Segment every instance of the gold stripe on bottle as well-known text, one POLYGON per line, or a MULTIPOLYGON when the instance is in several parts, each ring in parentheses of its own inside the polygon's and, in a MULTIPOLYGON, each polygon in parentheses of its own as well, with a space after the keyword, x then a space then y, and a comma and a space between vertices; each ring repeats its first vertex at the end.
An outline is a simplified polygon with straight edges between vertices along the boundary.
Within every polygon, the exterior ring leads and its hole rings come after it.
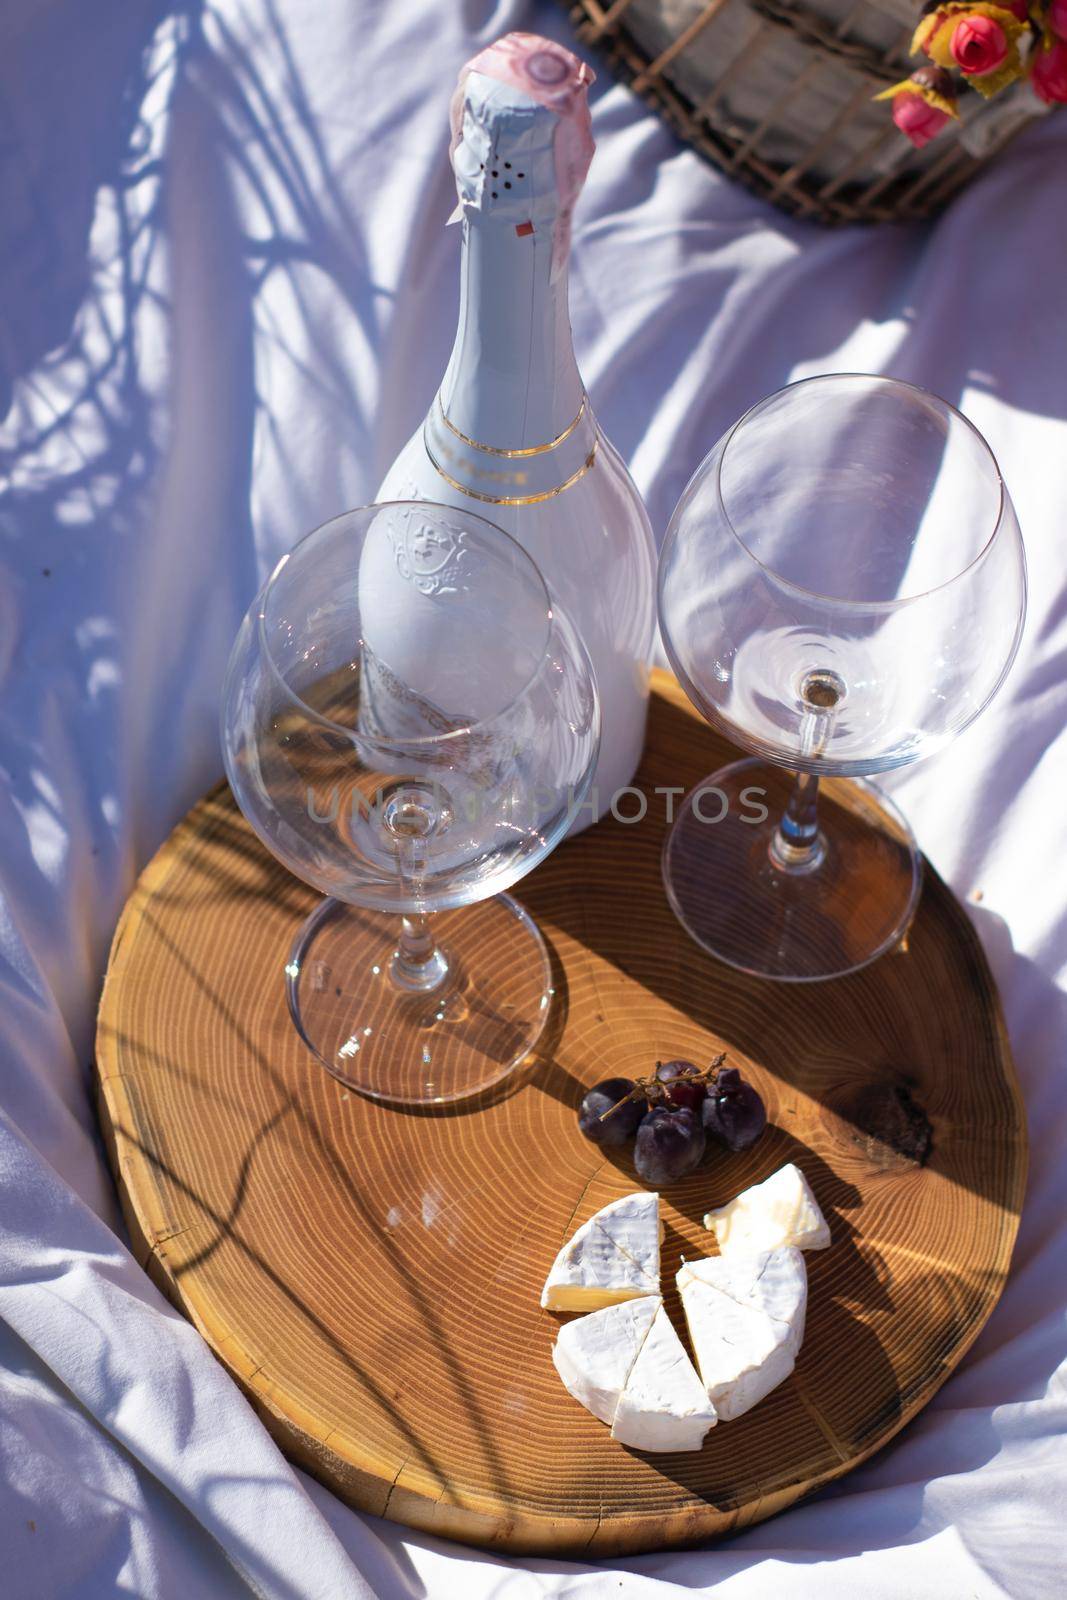
POLYGON ((546 491, 524 496, 501 496, 471 488, 457 480, 444 470, 427 447, 427 454, 434 468, 446 483, 459 492, 482 503, 510 507, 525 507, 546 501, 559 495, 582 478, 594 464, 596 453, 596 440, 582 465, 562 483, 546 491))
POLYGON ((438 402, 442 420, 451 433, 470 447, 484 453, 506 458, 523 458, 538 455, 553 450, 568 438, 576 430, 587 408, 587 397, 583 396, 583 400, 577 414, 571 423, 551 441, 530 447, 511 449, 491 446, 475 440, 458 429, 445 413, 443 402, 438 395, 438 402))

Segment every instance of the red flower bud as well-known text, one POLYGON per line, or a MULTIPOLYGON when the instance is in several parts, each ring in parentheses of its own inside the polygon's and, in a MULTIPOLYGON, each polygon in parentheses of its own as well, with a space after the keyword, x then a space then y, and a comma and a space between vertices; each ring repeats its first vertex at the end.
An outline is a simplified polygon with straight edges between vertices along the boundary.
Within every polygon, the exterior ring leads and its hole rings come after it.
POLYGON ((892 110, 893 120, 898 129, 907 137, 916 148, 921 148, 940 131, 950 119, 946 113, 930 105, 918 94, 904 91, 894 96, 892 110))
POLYGON ((1030 78, 1035 93, 1047 104, 1067 102, 1067 44, 1057 38, 1048 49, 1040 48, 1033 54, 1030 78))
POLYGON ((996 21, 980 14, 964 17, 955 28, 950 43, 951 54, 962 71, 969 76, 982 76, 995 70, 1003 64, 1008 55, 1008 43, 1004 31, 996 21))

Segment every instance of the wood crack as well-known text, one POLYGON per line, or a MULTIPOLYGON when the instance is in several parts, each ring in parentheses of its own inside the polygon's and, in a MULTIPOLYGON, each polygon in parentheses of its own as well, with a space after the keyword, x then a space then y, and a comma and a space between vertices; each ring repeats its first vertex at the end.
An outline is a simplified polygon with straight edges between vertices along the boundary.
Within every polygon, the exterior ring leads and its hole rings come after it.
POLYGON ((579 1195, 563 1230, 563 1234, 560 1243, 560 1248, 566 1243, 575 1217, 590 1188, 603 1171, 608 1162, 604 1159, 588 1178, 579 1195))
POLYGON ((398 1482, 399 1478, 405 1469, 409 1461, 410 1457, 405 1455, 393 1478, 388 1490, 384 1504, 379 1514, 384 1517, 388 1515, 388 1509, 398 1482))
POLYGON ((853 1452, 844 1445, 836 1433, 823 1416, 817 1405, 810 1399, 803 1384, 794 1373, 795 1387, 801 1403, 841 1463, 848 1463, 852 1458, 853 1452))

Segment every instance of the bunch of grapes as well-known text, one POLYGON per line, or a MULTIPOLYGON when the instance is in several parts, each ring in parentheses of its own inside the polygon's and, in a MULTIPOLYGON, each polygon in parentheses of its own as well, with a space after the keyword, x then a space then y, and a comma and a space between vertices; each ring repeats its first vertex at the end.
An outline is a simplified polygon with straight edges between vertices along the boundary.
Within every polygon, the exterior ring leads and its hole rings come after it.
POLYGON ((710 1137, 736 1152, 753 1144, 766 1126, 766 1112, 760 1095, 735 1068, 724 1067, 725 1055, 721 1055, 705 1070, 683 1059, 658 1064, 653 1077, 635 1080, 620 1077, 604 1080, 586 1093, 579 1110, 579 1127, 586 1137, 604 1147, 620 1147, 634 1139, 634 1166, 642 1180, 659 1188, 688 1176, 702 1161, 710 1137))

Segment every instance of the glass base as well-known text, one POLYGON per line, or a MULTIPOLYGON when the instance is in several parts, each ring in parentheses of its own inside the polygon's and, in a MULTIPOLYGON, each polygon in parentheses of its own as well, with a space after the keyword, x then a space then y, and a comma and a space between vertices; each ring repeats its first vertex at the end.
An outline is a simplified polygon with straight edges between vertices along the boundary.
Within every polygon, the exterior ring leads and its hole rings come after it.
POLYGON ((401 918, 327 899, 299 929, 286 970, 289 1007, 294 1024, 307 1046, 330 1073, 360 1094, 401 1107, 453 1103, 495 1087, 530 1056, 546 1025, 553 993, 549 957, 540 932, 525 910, 505 893, 491 899, 433 915, 428 922, 448 967, 433 989, 412 990, 396 983, 395 958, 401 918))
POLYGON ((912 920, 921 890, 922 858, 906 821, 887 797, 865 782, 837 779, 822 781, 818 809, 821 850, 813 863, 790 869, 777 863, 770 850, 793 787, 793 774, 757 760, 743 760, 722 769, 699 784, 684 800, 664 846, 663 873, 668 898, 678 919, 697 944, 724 962, 751 974, 793 982, 822 980, 855 971, 901 942, 912 920))

